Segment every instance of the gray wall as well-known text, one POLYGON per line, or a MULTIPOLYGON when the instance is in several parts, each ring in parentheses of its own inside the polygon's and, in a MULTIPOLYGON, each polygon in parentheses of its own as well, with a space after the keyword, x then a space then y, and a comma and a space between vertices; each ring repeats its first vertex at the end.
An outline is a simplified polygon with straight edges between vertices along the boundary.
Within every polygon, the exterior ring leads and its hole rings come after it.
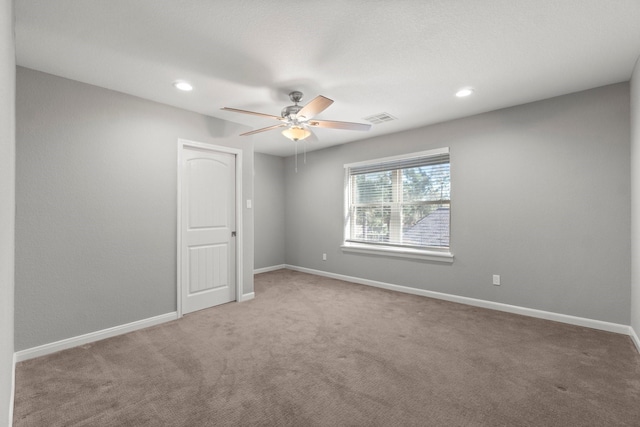
MULTIPOLYGON (((246 199, 253 198, 253 148, 251 142, 237 137, 237 130, 224 121, 93 86, 19 67, 17 72, 16 253, 15 340, 17 351, 176 311, 177 145, 180 138, 243 149, 243 194, 246 199)), ((253 292, 253 210, 244 209, 244 217, 244 293, 253 292)))
POLYGON ((630 183, 629 84, 622 83, 399 133, 307 153, 307 164, 295 175, 291 157, 286 159, 286 264, 383 282, 622 324, 630 323, 630 183), (342 252, 344 164, 359 161, 440 147, 450 147, 452 179, 452 211, 451 242, 454 264, 407 260, 342 252), (492 274, 501 274, 502 286, 492 286, 492 274), (322 252, 329 254, 327 261, 322 261, 322 252))
POLYGON ((285 225, 284 214, 285 202, 284 198, 285 190, 284 167, 284 158, 259 153, 255 153, 254 159, 255 211, 255 269, 281 265, 285 263, 284 242, 285 225))
POLYGON ((640 60, 639 58, 634 70, 631 81, 631 181, 632 193, 631 197, 632 209, 632 255, 631 302, 631 325, 637 335, 640 336, 640 60))
POLYGON ((0 5, 0 425, 8 425, 12 406, 11 393, 13 370, 14 336, 14 231, 15 209, 15 58, 13 23, 13 5, 11 0, 1 0, 0 5))

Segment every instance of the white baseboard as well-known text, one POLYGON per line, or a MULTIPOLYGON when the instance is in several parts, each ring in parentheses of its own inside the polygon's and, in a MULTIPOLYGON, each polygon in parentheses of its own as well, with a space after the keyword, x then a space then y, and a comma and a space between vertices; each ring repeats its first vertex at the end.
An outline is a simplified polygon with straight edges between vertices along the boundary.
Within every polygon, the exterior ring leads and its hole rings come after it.
MULTIPOLYGON (((631 326, 550 312, 478 299, 425 290, 354 277, 301 267, 286 264, 286 268, 293 270, 370 286, 411 294, 429 297, 474 306, 506 312, 538 318, 559 322, 627 335, 630 335, 631 326)), ((639 343, 636 336, 636 345, 640 349, 639 343)))
MULTIPOLYGON (((274 266, 268 270, 259 272, 273 271, 283 268, 380 288, 480 307, 575 325, 617 333, 629 335, 640 353, 640 339, 631 326, 578 317, 494 302, 397 285, 301 267, 290 265, 274 266)), ((177 311, 146 319, 39 346, 14 353, 10 402, 14 402, 15 382, 15 369, 16 363, 115 336, 178 319, 177 311)), ((247 301, 255 298, 255 292, 241 295, 240 302, 247 301)), ((11 404, 9 415, 10 424, 13 417, 13 404, 11 404)))
POLYGON ((243 302, 248 301, 255 298, 255 293, 253 292, 250 293, 247 293, 242 295, 238 301, 239 302, 243 302))
POLYGON ((93 342, 134 331, 178 319, 177 312, 173 312, 146 319, 78 336, 16 352, 14 355, 16 362, 20 362, 60 351, 93 342))
POLYGON ((630 336, 638 351, 640 354, 640 339, 637 334, 635 330, 631 327, 629 327, 629 336, 630 336))
POLYGON ((280 264, 282 265, 278 265, 267 267, 256 269, 254 269, 254 275, 257 274, 273 271, 282 269, 287 268, 285 264, 280 264))

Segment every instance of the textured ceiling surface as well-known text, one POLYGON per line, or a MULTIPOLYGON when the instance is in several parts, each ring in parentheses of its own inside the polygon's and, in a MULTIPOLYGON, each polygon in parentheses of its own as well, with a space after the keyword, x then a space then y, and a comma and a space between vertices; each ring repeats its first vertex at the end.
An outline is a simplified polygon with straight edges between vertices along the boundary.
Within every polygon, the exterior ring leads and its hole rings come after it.
MULTIPOLYGON (((386 112, 398 120, 373 125, 369 132, 314 128, 315 137, 307 144, 310 150, 417 127, 613 83, 629 80, 640 51, 640 0, 402 0, 390 1, 368 0, 283 1, 277 0, 134 0, 20 0, 15 2, 17 65, 134 95, 241 124, 248 130, 275 124, 267 118, 220 111, 224 106, 279 115, 282 108, 291 104, 286 93, 296 89, 305 93, 302 104, 321 94, 336 101, 318 119, 365 122, 364 117, 386 112), (171 83, 182 78, 195 86, 192 92, 178 92, 171 83), (454 92, 468 85, 476 90, 470 98, 455 98, 454 92)), ((276 130, 251 136, 256 151, 284 156, 294 154, 294 145, 276 130)))

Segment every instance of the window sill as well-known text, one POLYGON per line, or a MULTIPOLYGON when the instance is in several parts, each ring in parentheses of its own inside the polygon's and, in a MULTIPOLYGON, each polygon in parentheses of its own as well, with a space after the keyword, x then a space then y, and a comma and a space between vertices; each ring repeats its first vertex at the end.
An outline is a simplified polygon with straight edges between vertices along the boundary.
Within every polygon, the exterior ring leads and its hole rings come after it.
POLYGON ((385 256, 432 261, 447 263, 453 263, 454 258, 452 254, 448 251, 424 250, 386 246, 370 245, 354 243, 345 243, 341 246, 342 252, 354 252, 374 255, 385 256))

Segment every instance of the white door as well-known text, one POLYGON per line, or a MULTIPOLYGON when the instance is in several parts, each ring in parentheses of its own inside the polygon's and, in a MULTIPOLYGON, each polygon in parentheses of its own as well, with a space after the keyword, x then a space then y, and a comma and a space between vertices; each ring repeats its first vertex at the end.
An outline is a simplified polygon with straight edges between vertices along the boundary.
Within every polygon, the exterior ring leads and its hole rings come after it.
POLYGON ((181 246, 180 250, 181 304, 183 314, 236 300, 235 253, 236 235, 235 194, 236 190, 235 167, 236 156, 228 153, 213 151, 203 148, 183 146, 181 159, 181 246))

